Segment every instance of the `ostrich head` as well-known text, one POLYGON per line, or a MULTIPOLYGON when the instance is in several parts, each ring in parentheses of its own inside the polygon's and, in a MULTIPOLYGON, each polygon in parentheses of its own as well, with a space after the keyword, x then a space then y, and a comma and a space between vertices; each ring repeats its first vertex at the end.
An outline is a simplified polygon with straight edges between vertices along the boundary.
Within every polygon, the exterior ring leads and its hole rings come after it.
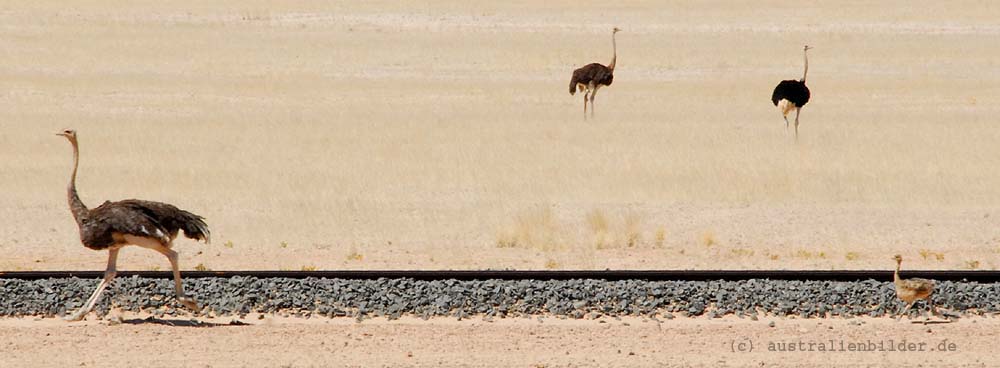
POLYGON ((76 131, 72 129, 68 129, 56 134, 57 135, 65 137, 71 142, 75 142, 77 138, 76 133, 76 131))
POLYGON ((808 50, 813 48, 813 47, 806 45, 804 47, 804 51, 808 51, 808 50))
POLYGON ((621 29, 617 27, 614 27, 613 29, 613 33, 616 33, 621 31, 621 29))
POLYGON ((893 258, 897 263, 901 263, 902 259, 901 255, 898 254, 893 257, 893 258))

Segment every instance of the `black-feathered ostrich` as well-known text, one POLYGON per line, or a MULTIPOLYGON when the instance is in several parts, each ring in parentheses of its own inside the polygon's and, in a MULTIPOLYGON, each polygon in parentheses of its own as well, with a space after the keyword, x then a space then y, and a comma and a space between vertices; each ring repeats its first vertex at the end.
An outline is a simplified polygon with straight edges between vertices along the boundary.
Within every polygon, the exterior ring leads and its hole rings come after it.
POLYGON ((81 320, 93 307, 106 287, 116 275, 116 260, 120 249, 127 245, 134 245, 154 250, 166 256, 171 264, 175 285, 176 298, 183 305, 193 310, 198 310, 196 300, 185 295, 178 267, 178 253, 171 249, 173 241, 182 229, 188 238, 209 242, 210 234, 207 226, 202 217, 180 209, 172 205, 164 203, 132 199, 115 202, 106 201, 97 208, 89 209, 82 203, 76 191, 75 182, 79 160, 79 151, 76 132, 71 129, 56 134, 67 138, 72 145, 74 158, 73 170, 68 187, 68 200, 70 209, 78 225, 82 243, 88 248, 96 250, 108 250, 109 256, 104 278, 82 308, 64 319, 71 321, 81 320))
POLYGON ((606 66, 596 63, 589 64, 574 70, 569 86, 569 91, 572 96, 579 90, 584 90, 584 118, 586 119, 588 96, 591 107, 591 117, 594 113, 594 98, 599 88, 603 86, 610 86, 613 81, 613 74, 616 62, 616 51, 615 34, 621 30, 615 26, 612 33, 613 55, 611 62, 606 66))
POLYGON ((793 108, 796 110, 795 123, 795 136, 797 140, 800 109, 810 100, 810 91, 806 85, 806 77, 808 70, 808 64, 807 51, 813 47, 807 45, 803 47, 804 53, 805 69, 801 80, 783 80, 776 86, 772 94, 772 102, 782 113, 785 120, 787 129, 789 122, 787 116, 793 108))

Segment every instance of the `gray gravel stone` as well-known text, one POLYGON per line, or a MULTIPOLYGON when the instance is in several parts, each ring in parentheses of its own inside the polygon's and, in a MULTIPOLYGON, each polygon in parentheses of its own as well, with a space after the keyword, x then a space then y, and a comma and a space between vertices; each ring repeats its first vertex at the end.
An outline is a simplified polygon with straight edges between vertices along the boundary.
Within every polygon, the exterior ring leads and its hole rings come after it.
MULTIPOLYGON (((748 316, 754 320, 759 315, 808 318, 894 315, 903 305, 895 296, 892 283, 869 280, 857 282, 761 280, 728 281, 556 280, 481 280, 477 281, 392 279, 362 280, 308 278, 304 279, 234 277, 184 279, 186 291, 202 305, 201 315, 245 316, 249 313, 277 314, 302 318, 321 317, 353 317, 360 320, 381 316, 394 319, 409 315, 424 318, 439 316, 462 318, 477 316, 504 318, 550 315, 563 318, 585 318, 596 315, 614 318, 628 315, 650 317, 658 314, 668 319, 675 315, 720 317, 727 315, 748 316)), ((33 280, 0 279, 0 316, 60 316, 80 307, 99 282, 95 279, 70 278, 33 280)), ((108 288, 94 310, 100 317, 115 308, 133 312, 148 312, 159 317, 166 315, 193 315, 175 302, 171 279, 117 278, 108 288)), ((994 315, 1000 312, 1000 284, 943 281, 938 283, 932 298, 935 306, 953 315, 994 315)), ((926 315, 926 303, 920 302, 908 312, 910 317, 926 315)))

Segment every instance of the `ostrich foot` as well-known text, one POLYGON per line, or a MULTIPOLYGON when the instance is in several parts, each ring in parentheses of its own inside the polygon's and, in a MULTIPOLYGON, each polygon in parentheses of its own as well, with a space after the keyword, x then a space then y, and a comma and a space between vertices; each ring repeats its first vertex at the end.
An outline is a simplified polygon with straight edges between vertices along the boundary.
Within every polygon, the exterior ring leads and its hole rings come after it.
POLYGON ((87 313, 82 309, 81 309, 76 312, 70 315, 63 316, 63 320, 69 322, 74 322, 83 320, 85 316, 87 313))
POLYGON ((194 298, 186 296, 179 296, 178 298, 177 296, 177 301, 189 309, 193 311, 197 311, 200 310, 196 301, 194 298))

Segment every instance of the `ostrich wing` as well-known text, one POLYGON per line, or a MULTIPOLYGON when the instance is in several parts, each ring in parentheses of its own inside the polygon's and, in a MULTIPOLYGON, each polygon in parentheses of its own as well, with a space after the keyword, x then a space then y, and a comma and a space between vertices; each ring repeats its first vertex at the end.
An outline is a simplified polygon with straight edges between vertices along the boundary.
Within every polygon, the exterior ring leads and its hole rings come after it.
POLYGON ((170 204, 165 203, 132 199, 117 202, 121 205, 129 207, 142 212, 159 224, 169 233, 171 238, 175 237, 178 230, 183 230, 186 237, 193 239, 206 241, 206 243, 210 242, 210 233, 207 225, 204 221, 203 217, 178 208, 170 204))
MULTIPOLYGON (((88 229, 86 233, 91 234, 98 243, 113 241, 112 232, 158 239, 162 243, 167 245, 170 241, 170 232, 157 220, 141 207, 132 205, 126 201, 119 202, 107 202, 92 210, 88 217, 89 221, 87 225, 88 229)), ((85 239, 84 243, 88 244, 85 239)))
POLYGON ((807 86, 803 82, 796 80, 783 80, 777 85, 773 91, 771 99, 773 103, 776 107, 781 99, 786 99, 794 104, 798 107, 804 106, 810 99, 810 92, 807 86))
POLYGON ((933 291, 935 285, 934 281, 920 278, 912 278, 900 280, 901 286, 906 289, 911 290, 919 294, 933 291))

